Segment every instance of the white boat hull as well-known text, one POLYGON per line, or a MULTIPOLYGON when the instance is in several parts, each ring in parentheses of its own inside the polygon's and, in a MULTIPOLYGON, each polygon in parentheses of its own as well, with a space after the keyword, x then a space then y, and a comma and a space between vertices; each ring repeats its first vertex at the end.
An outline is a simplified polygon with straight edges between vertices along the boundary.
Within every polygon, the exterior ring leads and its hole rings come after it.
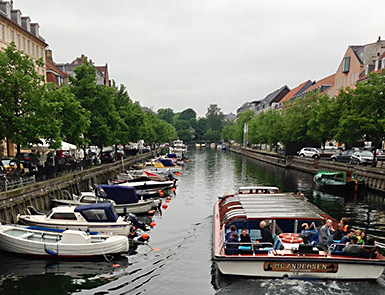
MULTIPOLYGON (((279 267, 274 270, 265 270, 266 266, 265 261, 216 261, 217 265, 222 274, 229 275, 249 276, 258 277, 283 278, 308 279, 376 279, 382 275, 385 265, 372 265, 345 263, 338 263, 338 270, 335 272, 327 272, 322 268, 330 263, 327 262, 323 263, 295 263, 296 268, 288 271, 279 271, 279 267), (302 265, 303 269, 297 265, 302 265)), ((272 264, 277 263, 283 263, 281 262, 267 262, 272 264)))
POLYGON ((19 237, 10 235, 10 234, 6 232, 12 231, 11 226, 7 229, 2 229, 0 232, 0 249, 9 252, 26 255, 49 256, 54 255, 58 257, 82 257, 99 256, 127 252, 129 248, 128 238, 121 236, 110 236, 98 242, 95 240, 97 236, 93 237, 94 242, 86 243, 64 243, 59 240, 57 233, 42 232, 27 230, 25 230, 24 239, 23 235, 19 237), (27 238, 28 233, 31 236, 27 238))

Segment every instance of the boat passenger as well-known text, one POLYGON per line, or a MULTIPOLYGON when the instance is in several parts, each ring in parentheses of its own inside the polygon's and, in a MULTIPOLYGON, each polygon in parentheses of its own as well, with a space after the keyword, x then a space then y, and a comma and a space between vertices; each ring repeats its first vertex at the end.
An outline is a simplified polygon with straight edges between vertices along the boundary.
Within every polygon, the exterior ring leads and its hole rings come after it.
POLYGON ((303 223, 301 226, 302 230, 300 234, 303 239, 304 243, 309 244, 313 242, 315 239, 313 237, 318 235, 318 230, 317 230, 314 222, 312 222, 310 226, 306 223, 303 223))
POLYGON ((338 251, 342 251, 343 247, 351 242, 352 237, 353 237, 355 232, 354 229, 350 229, 346 235, 341 239, 339 245, 338 244, 335 250, 338 251))
POLYGON ((239 246, 238 237, 237 233, 233 232, 230 235, 229 239, 226 242, 226 249, 231 249, 233 250, 238 249, 239 246))
POLYGON ((346 246, 345 247, 342 252, 347 255, 350 256, 358 257, 361 255, 361 251, 362 247, 357 244, 358 240, 359 239, 355 236, 354 235, 351 239, 351 242, 346 246))
POLYGON ((240 239, 238 240, 242 243, 251 243, 251 240, 249 234, 247 233, 247 229, 243 228, 241 232, 240 239))
POLYGON ((272 234, 269 228, 264 220, 260 222, 261 234, 261 240, 258 242, 264 242, 274 244, 274 240, 272 236, 272 234))
POLYGON ((334 233, 333 236, 333 241, 340 241, 343 237, 345 235, 344 230, 343 231, 344 226, 342 222, 340 222, 339 224, 338 222, 337 228, 334 233))
POLYGON ((365 231, 362 231, 361 234, 361 239, 364 243, 362 244, 366 244, 368 240, 367 236, 365 231))
POLYGON ((362 231, 358 229, 355 231, 355 238, 356 236, 358 241, 357 244, 362 245, 364 244, 364 241, 362 239, 361 234, 362 236, 362 231))
POLYGON ((321 227, 320 232, 319 238, 318 247, 320 250, 327 251, 329 243, 331 243, 333 231, 332 224, 332 220, 328 219, 325 224, 321 227))
POLYGON ((347 217, 343 217, 340 222, 343 223, 343 230, 345 234, 346 235, 351 227, 349 224, 349 219, 347 217))
POLYGON ((373 238, 368 238, 366 244, 361 247, 361 257, 366 258, 376 258, 377 256, 377 247, 375 246, 375 242, 373 238))
POLYGON ((235 225, 231 225, 230 227, 230 231, 226 233, 226 241, 229 240, 232 233, 236 233, 237 235, 237 230, 235 225))

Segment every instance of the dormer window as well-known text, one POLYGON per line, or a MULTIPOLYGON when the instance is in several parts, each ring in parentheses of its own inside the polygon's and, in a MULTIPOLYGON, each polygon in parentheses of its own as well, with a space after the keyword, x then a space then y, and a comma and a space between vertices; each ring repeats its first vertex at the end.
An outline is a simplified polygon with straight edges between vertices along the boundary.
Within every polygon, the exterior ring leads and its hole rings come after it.
POLYGON ((350 58, 351 60, 350 56, 348 57, 346 57, 343 59, 342 70, 343 73, 348 73, 350 69, 350 58))

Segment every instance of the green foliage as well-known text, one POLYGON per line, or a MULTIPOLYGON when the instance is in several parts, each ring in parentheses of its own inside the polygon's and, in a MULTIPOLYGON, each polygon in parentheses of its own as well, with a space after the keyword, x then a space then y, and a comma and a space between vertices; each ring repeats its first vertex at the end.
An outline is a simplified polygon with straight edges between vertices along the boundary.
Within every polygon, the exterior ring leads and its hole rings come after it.
POLYGON ((169 124, 173 124, 174 115, 175 115, 173 110, 170 108, 167 108, 163 109, 159 109, 157 112, 158 118, 159 118, 169 123, 169 124))
POLYGON ((254 112, 251 110, 247 110, 247 111, 240 113, 238 118, 234 125, 232 132, 232 139, 240 143, 244 142, 243 141, 244 129, 244 124, 248 122, 255 116, 255 112, 254 112))
POLYGON ((207 126, 208 130, 212 129, 220 132, 224 123, 224 116, 217 104, 212 104, 208 107, 206 115, 207 121, 207 126))
POLYGON ((43 66, 42 60, 35 61, 28 56, 17 50, 13 42, 5 50, 0 52, 0 135, 2 138, 6 137, 16 144, 19 152, 21 145, 25 146, 30 144, 39 143, 39 138, 43 137, 52 142, 60 139, 60 134, 59 130, 61 126, 59 119, 57 116, 60 111, 60 105, 47 97, 43 77, 36 72, 36 68, 43 66))
POLYGON ((179 118, 180 120, 184 120, 189 121, 190 119, 194 119, 196 120, 197 113, 196 115, 196 113, 193 109, 189 108, 181 112, 179 118))
POLYGON ((221 132, 217 130, 214 130, 211 129, 207 130, 203 137, 203 139, 210 141, 217 142, 221 140, 221 132))

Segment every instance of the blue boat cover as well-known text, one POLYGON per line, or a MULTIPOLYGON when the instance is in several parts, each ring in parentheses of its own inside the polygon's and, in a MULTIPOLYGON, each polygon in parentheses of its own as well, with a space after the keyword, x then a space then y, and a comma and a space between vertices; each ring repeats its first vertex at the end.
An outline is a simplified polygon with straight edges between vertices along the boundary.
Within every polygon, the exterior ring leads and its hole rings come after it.
POLYGON ((115 210, 112 204, 110 203, 95 203, 97 204, 83 205, 76 206, 76 207, 74 211, 79 213, 89 222, 116 222, 118 219, 118 215, 115 210))
POLYGON ((177 155, 174 153, 169 153, 169 155, 168 153, 166 157, 169 158, 177 158, 177 155))
POLYGON ((95 189, 95 193, 97 197, 113 200, 116 204, 129 204, 138 203, 139 200, 134 187, 125 186, 111 185, 100 185, 95 189))
POLYGON ((166 167, 173 167, 175 166, 173 162, 171 161, 173 160, 167 159, 159 159, 160 162, 166 167))

